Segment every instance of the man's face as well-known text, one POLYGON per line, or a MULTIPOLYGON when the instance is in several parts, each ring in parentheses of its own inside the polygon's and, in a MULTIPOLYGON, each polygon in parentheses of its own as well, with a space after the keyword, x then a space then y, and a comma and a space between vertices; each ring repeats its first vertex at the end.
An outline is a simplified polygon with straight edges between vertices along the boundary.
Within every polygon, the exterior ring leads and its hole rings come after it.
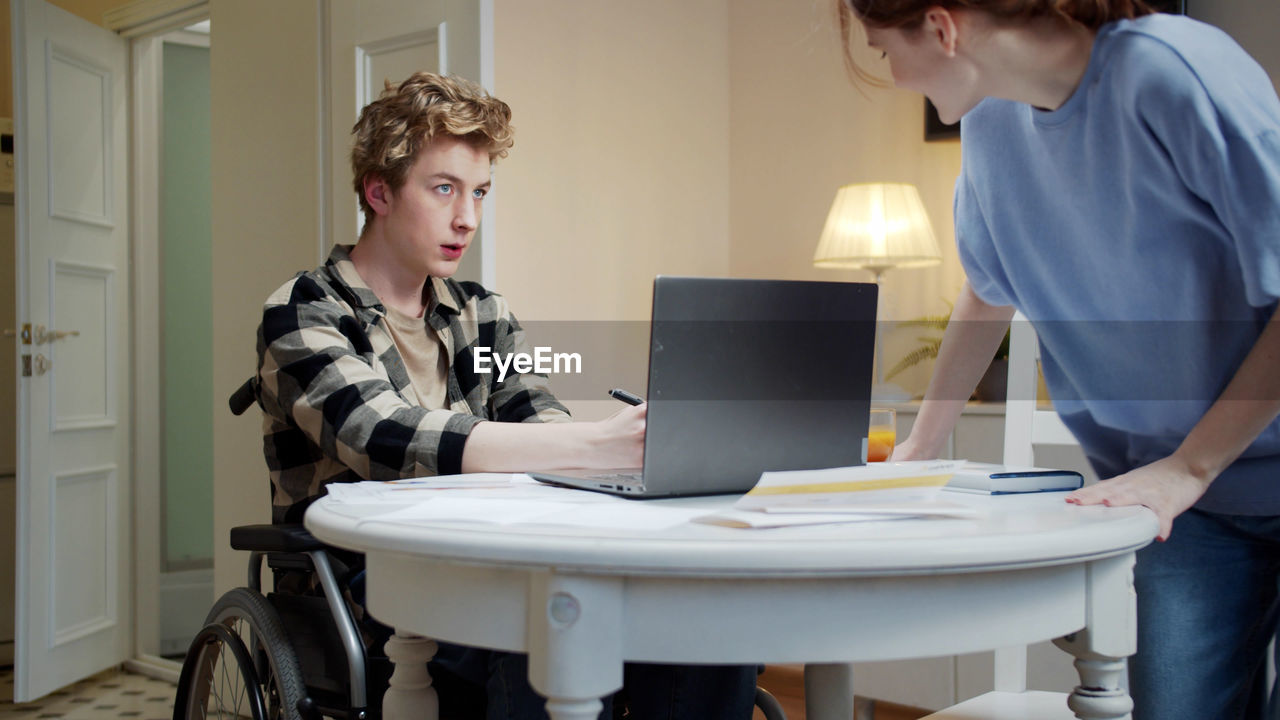
POLYGON ((432 141, 419 155, 402 187, 389 197, 387 214, 383 217, 385 234, 395 247, 400 260, 405 266, 434 277, 448 278, 454 274, 477 229, 483 200, 490 188, 490 160, 487 152, 457 138, 448 137, 432 141))

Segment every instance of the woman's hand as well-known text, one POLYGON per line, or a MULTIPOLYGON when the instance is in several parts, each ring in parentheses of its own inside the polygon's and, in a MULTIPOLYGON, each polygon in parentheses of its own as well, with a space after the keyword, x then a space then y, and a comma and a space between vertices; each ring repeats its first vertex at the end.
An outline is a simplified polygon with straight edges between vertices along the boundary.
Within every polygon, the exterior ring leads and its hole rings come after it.
POLYGON ((936 459, 939 453, 936 451, 918 446, 913 440, 913 436, 909 435, 902 443, 897 443, 888 460, 891 462, 923 460, 929 460, 936 459))
POLYGON ((1082 505, 1100 504, 1110 506, 1143 505, 1156 512, 1160 527, 1156 540, 1165 541, 1169 537, 1173 520, 1193 505, 1205 493, 1212 478, 1205 478, 1197 472, 1176 453, 1170 456, 1113 478, 1072 492, 1066 498, 1066 502, 1082 505))

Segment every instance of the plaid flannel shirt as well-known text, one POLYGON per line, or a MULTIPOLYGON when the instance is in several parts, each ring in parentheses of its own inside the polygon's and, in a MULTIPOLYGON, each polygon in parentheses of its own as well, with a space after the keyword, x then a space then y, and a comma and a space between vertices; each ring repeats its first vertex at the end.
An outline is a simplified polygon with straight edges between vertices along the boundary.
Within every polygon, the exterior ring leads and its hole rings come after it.
POLYGON ((509 422, 551 422, 571 420, 567 410, 548 390, 546 375, 510 372, 498 383, 497 373, 474 373, 473 348, 485 346, 502 355, 530 350, 523 331, 503 298, 474 283, 430 278, 434 299, 424 320, 440 339, 448 362, 446 410, 422 408, 387 327, 384 308, 370 288, 348 284, 341 271, 345 264, 348 277, 356 277, 347 246, 336 246, 324 266, 310 273, 301 273, 272 294, 266 301, 258 336, 258 400, 264 411, 264 450, 270 473, 274 522, 300 522, 306 506, 324 494, 327 483, 392 479, 458 473, 468 433, 482 420, 509 422))

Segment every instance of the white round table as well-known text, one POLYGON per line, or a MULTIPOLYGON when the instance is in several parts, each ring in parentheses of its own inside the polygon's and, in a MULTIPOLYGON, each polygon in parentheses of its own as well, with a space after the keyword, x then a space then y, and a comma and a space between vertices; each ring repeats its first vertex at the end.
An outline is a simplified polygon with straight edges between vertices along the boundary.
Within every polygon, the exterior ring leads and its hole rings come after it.
MULTIPOLYGON (((804 663, 815 680, 806 699, 812 720, 851 717, 852 692, 846 663, 968 653, 1053 639, 1089 667, 1089 696, 1123 694, 1120 661, 1135 651, 1135 607, 1132 580, 1133 553, 1151 541, 1158 530, 1154 514, 1143 508, 1080 507, 1066 504, 1061 493, 992 497, 946 493, 946 499, 976 507, 975 518, 911 519, 770 529, 738 529, 687 522, 661 530, 386 518, 397 506, 345 503, 326 496, 307 510, 305 524, 321 541, 367 554, 369 612, 398 630, 387 651, 398 665, 383 707, 388 720, 403 708, 419 718, 432 692, 423 667, 435 644, 408 633, 456 643, 528 653, 531 685, 548 698, 548 711, 553 720, 595 720, 600 698, 620 688, 624 661, 703 663, 804 663)), ((645 501, 653 508, 721 510, 735 497, 645 501)), ((495 496, 488 490, 446 490, 449 498, 495 496)), ((1117 718, 1114 702, 1099 702, 1093 718, 1117 718)), ((600 504, 583 504, 580 513, 599 512, 600 504)))

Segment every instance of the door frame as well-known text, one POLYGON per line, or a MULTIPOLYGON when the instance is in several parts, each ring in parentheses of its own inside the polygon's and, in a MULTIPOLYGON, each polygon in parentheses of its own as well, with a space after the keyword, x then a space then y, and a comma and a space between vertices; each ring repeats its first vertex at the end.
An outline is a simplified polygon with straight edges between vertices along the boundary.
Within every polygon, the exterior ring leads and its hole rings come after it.
MULTIPOLYGON (((131 254, 133 264, 134 396, 134 626, 132 658, 125 662, 127 669, 176 683, 181 663, 160 656, 160 598, 161 557, 156 550, 164 544, 162 468, 163 396, 155 391, 157 385, 139 380, 160 378, 163 370, 162 338, 160 218, 163 42, 159 37, 210 17, 207 2, 184 3, 184 12, 140 15, 141 7, 129 16, 130 28, 113 28, 130 39, 131 164, 133 235, 131 254)), ((143 2, 119 8, 123 12, 143 2)))

